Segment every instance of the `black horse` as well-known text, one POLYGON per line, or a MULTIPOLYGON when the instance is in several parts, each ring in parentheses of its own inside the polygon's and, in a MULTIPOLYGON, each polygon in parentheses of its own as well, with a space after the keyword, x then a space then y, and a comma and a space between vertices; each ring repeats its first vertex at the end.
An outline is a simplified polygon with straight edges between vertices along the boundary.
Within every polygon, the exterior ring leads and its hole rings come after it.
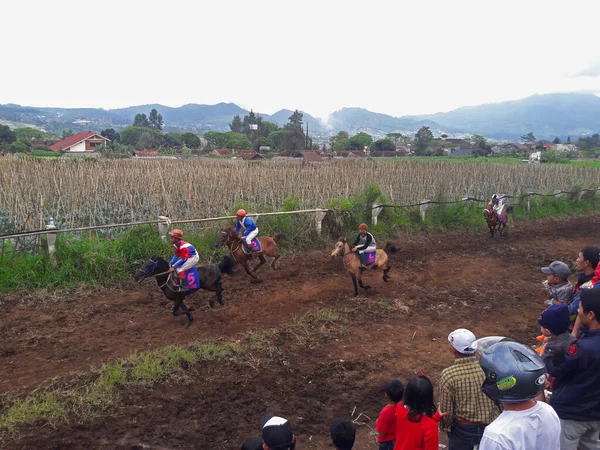
MULTIPOLYGON (((170 266, 168 262, 155 255, 135 274, 135 280, 139 282, 148 277, 154 276, 159 287, 167 298, 174 302, 173 313, 174 317, 185 313, 187 320, 185 326, 188 327, 191 323, 193 319, 191 312, 186 306, 184 302, 184 298, 195 292, 186 291, 181 285, 177 272, 169 272, 170 266)), ((230 256, 224 256, 221 262, 215 265, 203 266, 197 268, 200 282, 200 288, 216 293, 209 301, 210 307, 214 307, 214 300, 217 299, 220 304, 224 305, 222 298, 223 287, 222 286, 222 278, 223 274, 231 274, 235 263, 230 256)))

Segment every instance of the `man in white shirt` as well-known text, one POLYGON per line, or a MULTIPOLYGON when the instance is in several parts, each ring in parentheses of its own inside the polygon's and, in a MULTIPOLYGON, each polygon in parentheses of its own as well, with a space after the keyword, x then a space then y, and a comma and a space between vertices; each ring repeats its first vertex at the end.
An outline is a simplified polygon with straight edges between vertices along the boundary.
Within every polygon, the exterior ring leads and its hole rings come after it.
POLYGON ((502 404, 504 411, 486 428, 478 450, 559 450, 561 427, 559 419, 552 407, 535 399, 544 388, 546 368, 540 357, 530 347, 511 341, 502 341, 491 346, 482 353, 479 362, 486 376, 482 389, 485 394, 497 403, 502 404))

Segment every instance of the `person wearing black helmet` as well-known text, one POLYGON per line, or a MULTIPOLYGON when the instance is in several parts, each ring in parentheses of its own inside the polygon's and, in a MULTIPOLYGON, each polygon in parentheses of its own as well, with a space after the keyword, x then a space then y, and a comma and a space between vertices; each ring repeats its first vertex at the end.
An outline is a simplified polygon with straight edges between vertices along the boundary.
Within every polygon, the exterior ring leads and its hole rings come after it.
POLYGON ((546 379, 546 367, 540 357, 530 348, 520 343, 509 341, 502 341, 488 347, 480 356, 479 363, 486 377, 482 386, 483 392, 495 402, 502 405, 504 410, 496 420, 486 427, 479 450, 515 450, 519 449, 536 450, 560 450, 560 421, 555 411, 548 404, 534 400, 543 389, 546 379))

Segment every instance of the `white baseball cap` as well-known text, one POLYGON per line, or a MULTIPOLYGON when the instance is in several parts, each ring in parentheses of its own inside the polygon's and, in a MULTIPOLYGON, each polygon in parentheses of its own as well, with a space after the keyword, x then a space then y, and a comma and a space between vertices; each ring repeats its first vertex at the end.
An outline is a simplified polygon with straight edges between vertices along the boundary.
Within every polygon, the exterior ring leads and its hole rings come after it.
POLYGON ((473 348, 473 344, 476 340, 475 335, 470 331, 466 329, 461 328, 453 331, 448 335, 448 339, 451 344, 455 350, 462 354, 467 355, 472 355, 475 353, 475 349, 473 348))

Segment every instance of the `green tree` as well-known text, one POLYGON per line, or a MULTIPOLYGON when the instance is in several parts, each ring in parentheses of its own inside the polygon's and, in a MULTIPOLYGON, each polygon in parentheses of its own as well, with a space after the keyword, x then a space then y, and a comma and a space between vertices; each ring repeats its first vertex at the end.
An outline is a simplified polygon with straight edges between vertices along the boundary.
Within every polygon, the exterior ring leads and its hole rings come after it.
POLYGON ((561 140, 558 137, 558 136, 553 140, 553 144, 561 144, 561 140))
POLYGON ((228 137, 226 147, 227 148, 238 150, 245 149, 251 149, 252 145, 250 141, 246 135, 241 133, 227 132, 228 137))
POLYGON ((145 113, 140 113, 135 115, 134 121, 132 125, 134 127, 141 127, 150 128, 150 123, 145 113))
POLYGON ((295 126, 292 125, 286 129, 284 139, 284 145, 286 150, 290 151, 292 156, 296 156, 301 149, 302 151, 305 147, 305 136, 303 131, 301 127, 295 126))
POLYGON ((571 139, 569 135, 567 141, 567 144, 570 144, 571 143, 571 139))
POLYGON ((534 132, 529 132, 528 134, 521 136, 521 139, 525 142, 529 143, 533 143, 536 142, 536 139, 533 133, 534 132))
POLYGON ((348 144, 348 150, 364 150, 364 147, 368 147, 372 144, 373 140, 372 136, 364 132, 360 132, 350 138, 348 144))
POLYGON ((390 133, 386 134, 386 137, 394 141, 395 146, 397 147, 400 145, 405 145, 407 142, 408 137, 403 135, 402 133, 396 132, 392 132, 394 133, 390 133))
POLYGON ((288 118, 289 122, 289 124, 295 127, 300 127, 301 129, 303 122, 303 113, 296 109, 292 115, 288 118))
POLYGON ((105 129, 100 132, 101 136, 105 137, 111 141, 116 142, 120 141, 120 134, 113 129, 114 128, 108 128, 110 129, 105 129))
POLYGON ((272 148, 276 150, 284 150, 285 142, 285 137, 286 131, 284 130, 276 130, 278 131, 274 131, 269 134, 268 138, 272 143, 272 148))
POLYGON ((349 145, 349 137, 348 133, 344 131, 340 131, 337 135, 333 136, 329 139, 331 151, 347 150, 349 145))
MULTIPOLYGON (((13 131, 18 139, 29 141, 36 140, 40 140, 45 138, 49 138, 50 136, 49 134, 37 129, 29 127, 25 127, 21 128, 17 128, 13 131)), ((0 142, 2 139, 0 136, 0 142)), ((0 134, 1 136, 1 131, 0 134)))
POLYGON ((268 137, 272 132, 277 131, 279 130, 279 126, 277 124, 267 121, 262 121, 260 128, 260 135, 264 137, 268 137))
POLYGON ((379 140, 374 142, 371 147, 371 151, 395 151, 396 147, 394 142, 390 139, 385 139, 379 140))
POLYGON ((477 149, 472 153, 476 156, 488 156, 491 152, 491 147, 488 143, 486 138, 483 135, 473 134, 469 141, 477 149))
POLYGON ((8 145, 13 143, 17 141, 17 136, 15 132, 9 127, 5 125, 0 125, 0 145, 8 145))
POLYGON ((123 145, 116 140, 102 145, 96 148, 96 152, 97 151, 104 156, 109 158, 128 157, 132 156, 133 148, 128 146, 123 145))
POLYGON ((229 124, 230 130, 230 131, 234 132, 239 133, 243 132, 243 126, 242 121, 239 115, 235 115, 232 120, 233 121, 229 124))
POLYGON ((62 133, 61 139, 65 139, 73 135, 74 133, 72 129, 64 129, 62 133))
POLYGON ((156 149, 166 144, 164 135, 160 131, 144 127, 136 127, 130 126, 120 131, 121 139, 121 143, 124 145, 133 147, 138 150, 151 149, 156 149))
POLYGON ((255 151, 259 151, 260 147, 263 147, 267 146, 272 148, 273 146, 272 141, 267 137, 260 136, 254 143, 253 148, 255 151))
POLYGON ((429 127, 423 125, 417 132, 415 136, 415 154, 421 156, 426 154, 430 142, 433 138, 433 135, 429 127))
POLYGON ((30 151, 30 147, 27 142, 21 140, 17 140, 19 141, 14 142, 9 145, 8 144, 7 150, 12 153, 23 153, 28 152, 30 151))
POLYGON ((221 149, 226 148, 228 140, 228 133, 216 132, 211 131, 204 134, 204 137, 209 145, 211 149, 221 149))
POLYGON ((188 147, 191 149, 197 149, 201 147, 201 141, 199 137, 195 134, 190 132, 186 132, 186 133, 181 134, 180 138, 183 143, 188 147))
POLYGON ((157 110, 153 108, 150 112, 148 119, 150 129, 151 128, 161 131, 163 128, 164 124, 163 119, 161 114, 159 114, 157 110))

